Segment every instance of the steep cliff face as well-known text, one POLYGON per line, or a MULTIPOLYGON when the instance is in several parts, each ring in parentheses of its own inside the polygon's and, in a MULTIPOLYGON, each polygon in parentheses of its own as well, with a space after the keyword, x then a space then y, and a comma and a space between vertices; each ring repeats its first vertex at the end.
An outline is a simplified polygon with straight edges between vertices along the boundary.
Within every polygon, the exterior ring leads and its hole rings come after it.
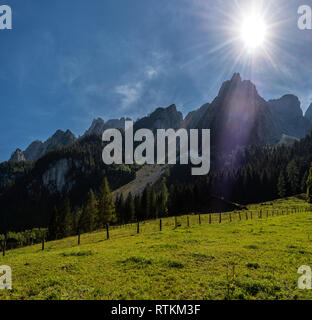
POLYGON ((43 153, 43 144, 41 141, 37 140, 30 144, 24 152, 25 158, 30 160, 31 161, 38 159, 43 153))
POLYGON ((212 103, 199 122, 197 128, 210 128, 212 136, 212 144, 221 152, 229 152, 239 146, 246 146, 252 144, 258 145, 271 144, 276 144, 280 139, 278 131, 272 115, 265 100, 260 97, 254 84, 249 81, 242 81, 240 74, 234 74, 231 80, 223 83, 218 95, 212 103))
POLYGON ((181 112, 177 111, 177 107, 173 104, 167 108, 158 108, 153 112, 149 115, 136 121, 134 125, 134 129, 137 130, 142 128, 146 128, 151 130, 162 129, 169 129, 167 128, 177 129, 181 128, 183 120, 183 116, 181 112))
POLYGON ((12 153, 10 160, 11 161, 17 161, 15 162, 25 161, 25 157, 23 152, 19 149, 16 150, 16 151, 12 153))
POLYGON ((208 103, 206 104, 205 104, 197 110, 189 112, 184 120, 183 119, 182 127, 188 129, 193 129, 198 127, 199 122, 203 116, 208 110, 210 106, 210 104, 208 103))
POLYGON ((273 116, 278 132, 279 136, 285 135, 292 136, 298 138, 303 138, 308 132, 311 128, 311 123, 303 115, 303 114, 298 97, 288 94, 290 95, 285 95, 279 99, 273 100, 268 101, 268 106, 273 116))
POLYGON ((42 176, 42 180, 43 186, 47 188, 51 194, 52 193, 58 192, 60 193, 64 191, 66 193, 70 191, 75 183, 75 181, 69 178, 68 174, 70 170, 77 170, 81 169, 81 161, 65 158, 59 160, 55 163, 49 166, 49 168, 44 172, 42 176))

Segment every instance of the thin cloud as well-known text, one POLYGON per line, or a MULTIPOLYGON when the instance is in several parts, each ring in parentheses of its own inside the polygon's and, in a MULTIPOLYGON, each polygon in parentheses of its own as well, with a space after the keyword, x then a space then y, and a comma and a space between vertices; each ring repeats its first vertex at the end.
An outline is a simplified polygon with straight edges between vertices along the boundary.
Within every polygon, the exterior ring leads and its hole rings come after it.
POLYGON ((146 67, 137 81, 133 81, 132 76, 130 81, 129 79, 126 84, 116 86, 113 92, 121 96, 121 107, 125 109, 130 107, 139 102, 143 95, 149 82, 153 80, 158 76, 160 68, 159 66, 156 67, 151 65, 146 67))
POLYGON ((143 87, 141 82, 139 82, 133 85, 130 84, 122 85, 115 87, 115 93, 116 93, 122 96, 121 101, 121 107, 123 108, 127 108, 132 105, 136 103, 141 98, 143 90, 143 87))

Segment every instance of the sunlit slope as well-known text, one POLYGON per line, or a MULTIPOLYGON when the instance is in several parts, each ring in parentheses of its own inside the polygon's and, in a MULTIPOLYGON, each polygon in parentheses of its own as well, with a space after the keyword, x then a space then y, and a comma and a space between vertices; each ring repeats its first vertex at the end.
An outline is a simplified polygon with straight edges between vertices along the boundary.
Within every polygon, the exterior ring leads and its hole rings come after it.
POLYGON ((152 185, 156 183, 161 177, 165 172, 165 171, 168 166, 166 165, 146 165, 139 169, 136 173, 136 178, 118 189, 114 192, 115 195, 122 194, 126 198, 130 191, 132 195, 135 196, 142 193, 147 186, 148 184, 152 185))
POLYGON ((225 299, 312 299, 311 291, 297 290, 298 275, 296 270, 302 265, 312 265, 312 215, 306 203, 297 197, 261 205, 251 206, 246 218, 246 211, 240 211, 241 221, 238 212, 231 215, 232 223, 229 215, 224 215, 220 224, 218 215, 214 215, 209 225, 209 215, 202 215, 200 226, 198 216, 189 216, 190 227, 187 227, 187 216, 180 217, 176 220, 181 226, 175 228, 175 218, 162 219, 162 232, 159 231, 159 220, 140 224, 140 235, 135 225, 110 230, 110 240, 106 240, 106 231, 82 235, 79 248, 76 237, 46 243, 46 250, 41 252, 41 245, 8 251, 6 257, 0 257, 0 265, 11 265, 13 276, 13 291, 0 291, 0 299, 225 299), (257 217, 261 210, 262 218, 257 217))

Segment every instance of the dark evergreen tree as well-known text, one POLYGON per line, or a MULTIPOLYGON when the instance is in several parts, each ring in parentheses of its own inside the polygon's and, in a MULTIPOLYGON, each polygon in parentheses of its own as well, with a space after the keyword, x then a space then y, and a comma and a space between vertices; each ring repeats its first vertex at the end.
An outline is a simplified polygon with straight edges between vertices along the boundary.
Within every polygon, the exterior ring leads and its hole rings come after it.
POLYGON ((155 219, 158 218, 157 201, 157 197, 156 193, 154 189, 153 188, 150 192, 150 202, 151 218, 155 219))
POLYGON ((92 189, 90 189, 88 193, 87 198, 83 206, 81 214, 79 221, 79 226, 78 226, 80 234, 81 233, 86 232, 90 232, 94 230, 98 227, 97 222, 97 202, 92 189))
POLYGON ((307 189, 307 183, 308 175, 308 171, 306 171, 302 179, 301 184, 301 191, 302 193, 306 193, 307 189))
POLYGON ((286 197, 287 193, 287 189, 285 175, 283 169, 280 173, 278 181, 277 190, 278 188, 278 193, 279 197, 283 198, 286 197))
POLYGON ((141 194, 137 194, 134 198, 135 215, 135 219, 138 221, 142 221, 143 220, 142 218, 144 215, 144 210, 142 204, 142 196, 141 194))
POLYGON ((300 189, 300 184, 301 182, 300 177, 300 173, 296 162, 293 158, 293 160, 291 160, 287 166, 287 172, 288 182, 290 186, 291 192, 292 194, 296 194, 298 193, 300 189))
POLYGON ((73 220, 71 211, 70 202, 69 198, 66 198, 63 205, 61 212, 61 221, 60 223, 61 237, 67 237, 72 235, 73 229, 73 220))
POLYGON ((151 216, 151 206, 150 199, 151 201, 150 192, 150 186, 148 185, 144 190, 142 195, 141 204, 141 209, 142 207, 140 214, 141 212, 140 220, 146 220, 150 218, 151 216))
POLYGON ((60 227, 60 218, 59 213, 56 207, 54 207, 48 228, 48 235, 50 240, 54 240, 59 239, 61 234, 60 227))
POLYGON ((307 201, 310 203, 312 203, 312 163, 311 166, 309 170, 309 173, 306 184, 307 186, 307 201))
POLYGON ((120 224, 125 224, 125 203, 122 192, 120 195, 116 197, 115 206, 116 210, 116 214, 117 222, 120 224))
POLYGON ((125 205, 125 210, 126 220, 127 224, 129 222, 133 222, 137 220, 135 213, 135 207, 134 200, 132 196, 131 192, 130 192, 127 197, 125 205))
POLYGON ((99 219, 102 225, 103 226, 104 226, 108 223, 112 223, 116 222, 116 215, 114 199, 110 190, 107 178, 105 178, 104 181, 99 190, 98 207, 99 219))

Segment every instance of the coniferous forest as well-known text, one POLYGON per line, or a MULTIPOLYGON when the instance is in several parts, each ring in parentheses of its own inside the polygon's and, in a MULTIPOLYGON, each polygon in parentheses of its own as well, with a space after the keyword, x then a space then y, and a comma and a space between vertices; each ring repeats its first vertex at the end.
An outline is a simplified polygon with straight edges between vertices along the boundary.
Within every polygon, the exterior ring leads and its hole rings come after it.
MULTIPOLYGON (((143 192, 136 195, 111 192, 134 178, 139 166, 105 166, 98 155, 103 145, 97 136, 86 137, 69 147, 52 151, 35 163, 5 163, 10 172, 18 171, 18 175, 1 189, 1 202, 4 212, 9 214, 2 214, 1 232, 28 230, 37 227, 48 228, 48 239, 57 239, 71 235, 92 231, 103 227, 107 224, 121 224, 183 214, 190 212, 210 212, 209 202, 212 197, 240 204, 256 203, 307 192, 308 196, 312 182, 310 168, 312 157, 312 133, 290 146, 252 146, 237 149, 231 153, 223 156, 222 160, 226 165, 220 170, 215 166, 216 158, 212 156, 212 168, 209 175, 197 177, 190 175, 190 168, 186 165, 170 166, 154 185, 147 185, 143 192), (37 181, 33 177, 40 176, 47 163, 52 163, 65 156, 74 162, 82 161, 84 170, 71 170, 77 182, 70 192, 51 193, 42 187, 39 180, 38 185, 29 186, 29 181, 37 181), (18 196, 19 201, 11 201, 18 196)), ((219 211, 227 211, 222 207, 213 209, 219 211)))

